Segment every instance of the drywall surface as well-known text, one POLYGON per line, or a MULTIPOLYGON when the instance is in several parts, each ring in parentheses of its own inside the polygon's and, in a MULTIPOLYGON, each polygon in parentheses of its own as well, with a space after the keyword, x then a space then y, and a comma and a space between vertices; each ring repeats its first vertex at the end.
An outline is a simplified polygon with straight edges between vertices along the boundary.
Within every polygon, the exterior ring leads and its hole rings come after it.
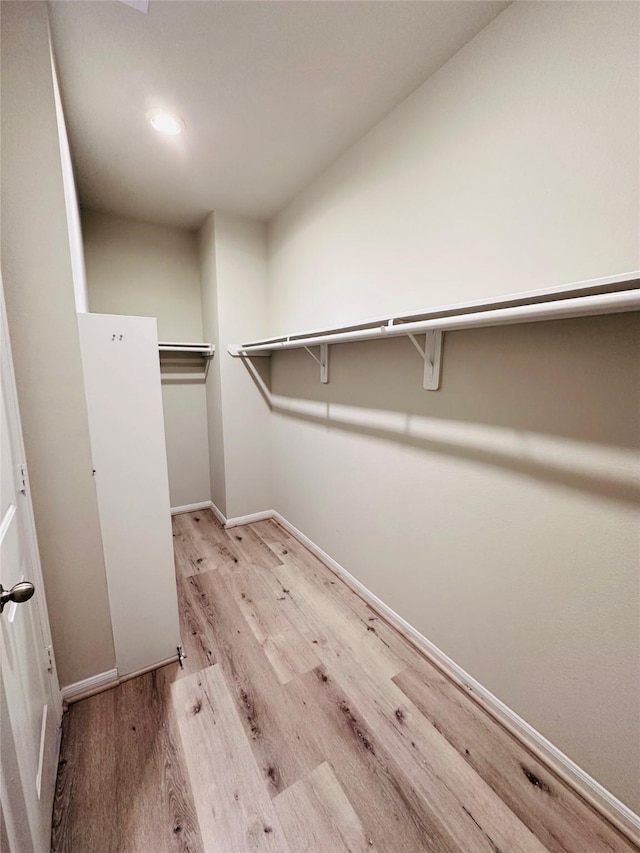
POLYGON ((52 53, 51 59, 54 93, 64 192, 72 271, 76 309, 77 313, 84 313, 88 311, 88 297, 79 207, 64 113, 60 95, 55 58, 52 53))
MULTIPOLYGON (((159 340, 197 342, 203 339, 198 247, 195 233, 182 229, 138 222, 110 214, 83 209, 82 216, 90 311, 100 313, 157 317, 159 340)), ((176 355, 162 359, 162 390, 171 502, 172 507, 210 500, 205 385, 202 362, 176 355)))
POLYGON ((89 285, 90 308, 92 312, 124 314, 156 317, 158 321, 158 335, 160 340, 200 341, 203 335, 200 296, 200 277, 196 235, 188 230, 146 223, 82 208, 82 220, 89 285))
MULTIPOLYGON (((331 347, 330 385, 320 386, 317 366, 303 350, 279 354, 272 358, 274 507, 453 659, 631 807, 639 809, 640 652, 638 490, 640 360, 637 314, 449 333, 445 335, 442 390, 422 391, 422 363, 408 339, 331 347)), ((270 333, 277 334, 459 300, 611 274, 639 267, 638 224, 638 5, 629 3, 523 3, 513 4, 385 120, 318 179, 273 222, 270 231, 270 333)))
POLYGON ((269 364, 246 364, 227 355, 227 346, 240 340, 263 337, 267 329, 267 256, 266 227, 262 224, 230 214, 216 212, 213 225, 215 241, 215 267, 220 375, 221 410, 224 440, 225 508, 219 507, 228 518, 272 508, 271 473, 271 419, 267 400, 260 388, 265 379, 263 371, 269 364))
POLYGON ((275 220, 270 231, 271 288, 274 307, 270 323, 273 334, 355 321, 366 317, 574 281, 631 270, 637 265, 639 222, 639 96, 638 3, 517 2, 506 9, 471 42, 318 179, 275 220))
POLYGON ((222 416, 222 392, 221 365, 226 356, 220 345, 218 327, 218 301, 216 271, 215 217, 212 212, 204 222, 198 234, 199 258, 200 256, 202 310, 204 334, 207 341, 215 342, 217 349, 217 354, 210 366, 206 381, 206 398, 209 454, 210 462, 210 484, 211 500, 226 517, 227 511, 223 423, 222 416))
POLYGON ((60 682, 63 686, 113 668, 114 653, 101 538, 89 440, 87 413, 82 374, 67 221, 49 47, 46 3, 2 2, 2 128, 1 151, 2 183, 2 265, 8 316, 40 552, 60 682))

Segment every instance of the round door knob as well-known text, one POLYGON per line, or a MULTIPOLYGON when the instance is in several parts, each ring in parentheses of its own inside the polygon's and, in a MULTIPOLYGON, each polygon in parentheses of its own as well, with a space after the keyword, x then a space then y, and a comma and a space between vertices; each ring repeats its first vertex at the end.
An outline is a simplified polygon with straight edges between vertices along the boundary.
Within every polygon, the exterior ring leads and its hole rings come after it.
POLYGON ((10 590, 5 590, 0 583, 0 613, 2 613, 6 604, 10 601, 17 603, 23 603, 27 601, 34 595, 35 587, 31 582, 23 581, 14 585, 10 590))

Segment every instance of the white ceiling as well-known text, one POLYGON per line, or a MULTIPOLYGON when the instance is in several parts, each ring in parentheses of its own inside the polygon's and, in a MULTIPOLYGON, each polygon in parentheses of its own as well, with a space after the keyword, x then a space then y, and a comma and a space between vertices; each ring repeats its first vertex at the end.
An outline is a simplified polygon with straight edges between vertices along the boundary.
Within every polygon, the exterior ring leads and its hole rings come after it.
POLYGON ((216 0, 151 0, 148 15, 114 0, 55 0, 49 3, 54 48, 81 200, 85 206, 139 219, 192 228, 197 227, 211 209, 221 209, 260 219, 269 219, 342 152, 366 132, 503 10, 509 2, 406 0, 346 2, 339 0, 307 0, 303 2, 216 0), (162 137, 145 121, 147 110, 159 107, 179 114, 187 126, 179 137, 162 137))

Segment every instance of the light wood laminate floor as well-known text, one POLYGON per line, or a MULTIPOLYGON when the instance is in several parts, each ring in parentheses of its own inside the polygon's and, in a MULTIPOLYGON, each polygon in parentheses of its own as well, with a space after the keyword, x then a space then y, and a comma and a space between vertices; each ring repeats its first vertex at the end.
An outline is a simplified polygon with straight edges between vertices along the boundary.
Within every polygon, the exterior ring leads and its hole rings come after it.
POLYGON ((537 760, 330 571, 272 520, 224 531, 208 510, 174 517, 174 540, 183 643, 188 656, 183 671, 174 664, 71 706, 65 716, 51 849, 76 853, 124 853, 277 851, 283 853, 362 851, 384 853, 519 853, 549 850, 588 853, 637 850, 537 760))

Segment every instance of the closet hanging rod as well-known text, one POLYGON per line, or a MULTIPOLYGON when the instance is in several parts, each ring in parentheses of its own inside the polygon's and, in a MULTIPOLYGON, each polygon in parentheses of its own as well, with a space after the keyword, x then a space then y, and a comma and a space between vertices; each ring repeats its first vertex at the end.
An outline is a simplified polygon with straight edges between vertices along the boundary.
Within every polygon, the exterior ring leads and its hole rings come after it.
POLYGON ((215 345, 208 343, 162 342, 158 343, 159 352, 188 352, 207 357, 212 357, 215 353, 215 345))
POLYGON ((269 355, 274 351, 326 344, 371 340, 387 337, 406 336, 419 333, 503 325, 640 310, 640 271, 544 291, 535 291, 525 294, 515 294, 489 301, 448 306, 402 315, 389 315, 366 323, 354 323, 352 326, 255 341, 229 346, 228 351, 232 356, 269 355), (594 293, 584 296, 565 295, 590 289, 603 289, 618 285, 618 290, 594 293), (427 319, 413 320, 420 316, 427 319), (494 307, 497 303, 503 307, 494 307))
POLYGON ((640 288, 640 269, 625 273, 545 288, 519 292, 483 299, 443 305, 411 312, 385 315, 366 319, 337 327, 316 329, 252 341, 243 346, 266 345, 291 339, 295 339, 375 327, 388 324, 390 320, 394 322, 410 322, 442 316, 454 316, 494 309, 562 300, 567 298, 631 290, 640 288))

